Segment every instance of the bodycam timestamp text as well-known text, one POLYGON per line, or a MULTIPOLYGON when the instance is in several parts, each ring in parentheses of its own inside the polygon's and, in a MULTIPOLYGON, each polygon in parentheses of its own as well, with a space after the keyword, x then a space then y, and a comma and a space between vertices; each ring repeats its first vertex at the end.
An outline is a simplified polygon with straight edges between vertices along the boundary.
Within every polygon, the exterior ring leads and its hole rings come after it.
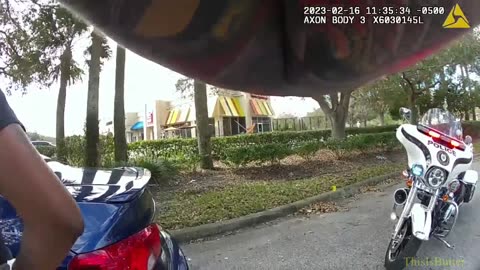
POLYGON ((356 23, 364 24, 368 23, 377 24, 423 24, 424 22, 423 18, 418 15, 385 15, 363 16, 356 16, 352 15, 348 16, 344 15, 333 15, 329 16, 323 15, 310 15, 308 16, 304 16, 304 24, 358 24, 356 23))
POLYGON ((379 24, 424 24, 423 15, 443 15, 446 11, 444 7, 436 6, 425 6, 416 8, 412 8, 407 6, 381 6, 383 7, 369 6, 365 7, 353 6, 348 7, 342 6, 308 6, 303 7, 304 19, 304 24, 352 24, 357 23, 364 24, 368 23, 379 24))

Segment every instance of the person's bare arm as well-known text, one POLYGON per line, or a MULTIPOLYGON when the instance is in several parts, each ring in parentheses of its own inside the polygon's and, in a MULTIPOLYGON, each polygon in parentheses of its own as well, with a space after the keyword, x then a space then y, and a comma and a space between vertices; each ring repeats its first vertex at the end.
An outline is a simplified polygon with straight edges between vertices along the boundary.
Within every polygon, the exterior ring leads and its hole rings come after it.
POLYGON ((12 124, 0 131, 0 189, 0 193, 14 206, 24 222, 24 229, 20 252, 16 259, 14 269, 23 270, 31 269, 46 270, 55 269, 64 258, 71 247, 83 230, 83 221, 79 210, 71 195, 66 190, 62 184, 39 155, 28 139, 20 125, 12 124))
POLYGON ((83 221, 80 211, 72 197, 38 153, 31 143, 0 91, 0 195, 4 196, 15 208, 24 222, 24 229, 20 251, 16 259, 13 269, 22 270, 49 270, 56 269, 67 254, 69 250, 83 230, 83 221))

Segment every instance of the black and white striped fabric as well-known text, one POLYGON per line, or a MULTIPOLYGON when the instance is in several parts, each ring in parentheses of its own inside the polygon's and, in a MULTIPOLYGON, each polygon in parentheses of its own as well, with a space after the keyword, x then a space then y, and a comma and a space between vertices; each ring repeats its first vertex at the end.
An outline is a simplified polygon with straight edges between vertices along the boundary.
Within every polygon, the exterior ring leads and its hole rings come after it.
POLYGON ((46 164, 56 173, 72 195, 77 201, 100 202, 112 202, 124 200, 145 187, 150 179, 150 172, 144 168, 130 167, 117 168, 110 170, 105 170, 90 168, 78 168, 65 165, 55 161, 50 161, 46 164))

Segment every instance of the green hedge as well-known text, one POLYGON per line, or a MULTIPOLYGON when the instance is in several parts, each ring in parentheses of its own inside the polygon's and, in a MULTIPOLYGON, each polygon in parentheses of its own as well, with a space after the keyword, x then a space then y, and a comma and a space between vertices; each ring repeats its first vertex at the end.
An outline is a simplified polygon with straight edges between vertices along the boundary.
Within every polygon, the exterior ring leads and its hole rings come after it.
MULTIPOLYGON (((319 149, 329 149, 340 156, 347 152, 355 150, 360 151, 369 151, 373 149, 388 150, 398 145, 393 131, 380 133, 351 135, 345 140, 324 139, 313 132, 285 132, 283 133, 267 133, 256 135, 252 135, 212 138, 212 150, 214 159, 232 166, 243 166, 251 163, 262 164, 266 162, 275 163, 291 155, 298 155, 308 160, 314 156, 319 149)), ((145 163, 166 160, 173 162, 181 169, 194 170, 199 161, 197 150, 197 143, 195 139, 165 139, 154 141, 143 141, 129 144, 129 155, 130 163, 137 161, 145 163)), ((85 137, 81 136, 74 136, 66 139, 66 155, 68 163, 75 166, 82 166, 84 162, 85 137)), ((102 167, 115 167, 114 160, 113 138, 102 136, 99 147, 102 158, 102 167)))
MULTIPOLYGON (((76 135, 65 138, 65 142, 66 148, 65 150, 66 154, 66 159, 67 163, 73 166, 84 166, 85 162, 85 155, 86 143, 85 136, 80 136, 76 135)), ((99 152, 101 157, 101 167, 114 167, 114 142, 113 137, 109 136, 100 136, 99 152)))
MULTIPOLYGON (((275 132, 212 138, 212 153, 215 160, 234 166, 240 166, 252 163, 262 163, 267 162, 274 163, 288 156, 296 154, 308 160, 320 149, 328 149, 340 156, 352 150, 364 152, 375 150, 387 150, 392 149, 398 145, 395 135, 396 126, 391 126, 360 128, 347 128, 347 140, 336 140, 330 139, 330 130, 297 131, 275 132)), ((128 149, 130 161, 139 160, 147 160, 155 162, 163 160, 168 160, 184 168, 194 169, 199 162, 197 143, 196 139, 164 139, 153 141, 142 141, 129 144, 128 149)), ((85 137, 81 136, 73 136, 66 139, 67 163, 77 166, 82 166, 84 162, 85 137)), ((101 136, 101 141, 99 147, 102 158, 102 166, 109 167, 114 165, 114 150, 112 137, 101 136)), ((464 122, 464 135, 470 135, 474 138, 480 138, 480 122, 464 122)))
MULTIPOLYGON (((347 128, 346 130, 346 134, 348 135, 352 135, 370 133, 375 133, 392 132, 396 131, 396 130, 399 125, 388 125, 384 126, 369 127, 357 128, 347 128)), ((329 135, 330 137, 330 132, 329 135)))

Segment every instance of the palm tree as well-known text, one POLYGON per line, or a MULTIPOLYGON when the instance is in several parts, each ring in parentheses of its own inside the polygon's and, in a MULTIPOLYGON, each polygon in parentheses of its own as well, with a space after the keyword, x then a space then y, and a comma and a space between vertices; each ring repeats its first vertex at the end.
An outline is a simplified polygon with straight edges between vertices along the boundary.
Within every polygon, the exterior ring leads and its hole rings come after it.
POLYGON ((209 125, 207 93, 206 84, 198 80, 194 80, 194 100, 196 115, 197 135, 197 139, 200 158, 200 167, 203 169, 213 169, 213 164, 211 152, 211 130, 209 125))
POLYGON ((115 149, 114 153, 115 157, 115 161, 121 163, 125 163, 128 157, 127 152, 127 144, 125 130, 126 130, 125 123, 124 95, 125 66, 126 58, 126 54, 125 49, 117 44, 116 61, 115 88, 114 113, 114 145, 115 149))
POLYGON ((85 166, 90 167, 100 167, 99 144, 99 89, 100 75, 102 64, 102 59, 109 58, 111 53, 105 38, 103 37, 94 29, 91 34, 92 43, 88 50, 91 58, 87 61, 89 68, 88 90, 87 101, 86 132, 86 151, 85 166))
POLYGON ((69 12, 54 2, 48 1, 41 1, 21 9, 17 9, 12 6, 6 6, 5 16, 2 22, 6 27, 2 27, 4 36, 0 36, 0 42, 1 46, 0 53, 6 65, 0 75, 9 75, 10 79, 17 84, 24 90, 30 83, 48 88, 55 82, 59 81, 60 86, 57 100, 56 129, 57 159, 65 161, 64 124, 67 86, 80 79, 83 74, 82 70, 72 57, 72 52, 76 42, 80 39, 87 30, 87 25, 79 21, 69 12))

